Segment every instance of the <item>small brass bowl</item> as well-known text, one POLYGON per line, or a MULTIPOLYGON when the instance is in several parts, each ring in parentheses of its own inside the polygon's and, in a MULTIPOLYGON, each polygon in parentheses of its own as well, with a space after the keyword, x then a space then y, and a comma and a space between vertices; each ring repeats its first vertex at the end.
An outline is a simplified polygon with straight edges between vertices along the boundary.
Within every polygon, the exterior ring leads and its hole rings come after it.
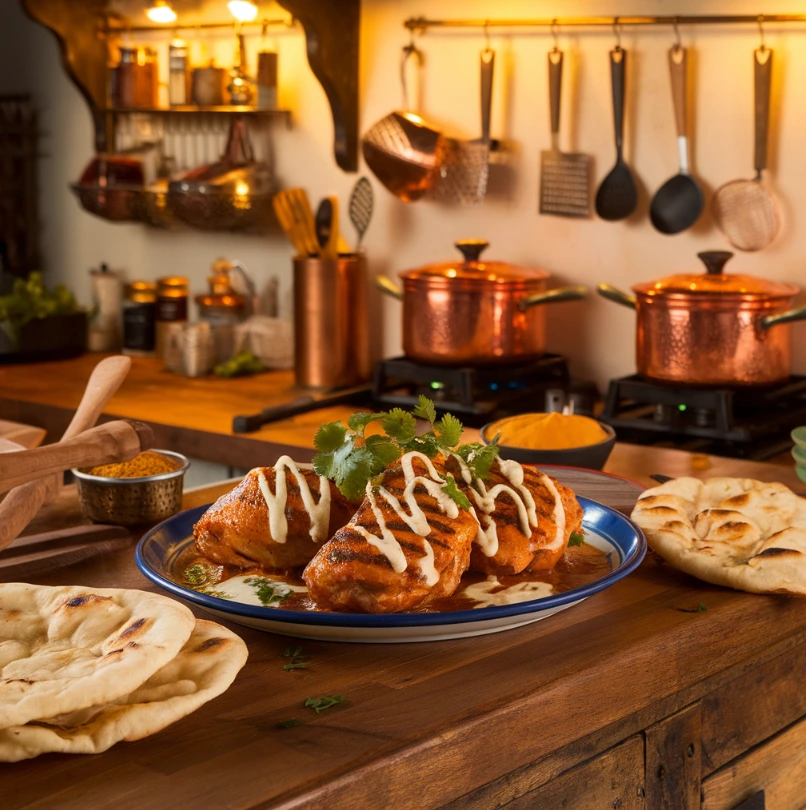
POLYGON ((181 511, 184 475, 191 464, 186 457, 176 452, 155 449, 151 451, 174 459, 180 466, 175 470, 149 476, 132 478, 113 478, 94 475, 80 469, 73 469, 72 472, 76 479, 80 505, 85 516, 93 522, 127 526, 157 523, 181 511))

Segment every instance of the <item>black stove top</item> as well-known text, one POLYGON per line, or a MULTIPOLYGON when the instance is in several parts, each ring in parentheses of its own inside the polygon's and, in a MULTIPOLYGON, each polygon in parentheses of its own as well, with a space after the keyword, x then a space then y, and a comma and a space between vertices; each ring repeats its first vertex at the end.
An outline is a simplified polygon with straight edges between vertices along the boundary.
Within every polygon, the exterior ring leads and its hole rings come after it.
POLYGON ((561 410, 567 399, 574 398, 577 412, 592 411, 596 390, 583 383, 576 383, 570 379, 566 359, 558 355, 547 354, 534 361, 519 365, 447 367, 418 363, 405 357, 382 360, 376 365, 373 384, 373 399, 379 406, 409 408, 416 405, 420 393, 434 401, 438 412, 450 412, 460 418, 466 425, 478 427, 495 418, 526 411, 561 410))
POLYGON ((634 375, 611 381, 601 419, 615 428, 620 440, 640 444, 662 444, 688 450, 732 457, 760 460, 769 458, 791 447, 790 430, 806 423, 806 377, 794 376, 779 384, 760 388, 698 388, 655 383, 634 375))

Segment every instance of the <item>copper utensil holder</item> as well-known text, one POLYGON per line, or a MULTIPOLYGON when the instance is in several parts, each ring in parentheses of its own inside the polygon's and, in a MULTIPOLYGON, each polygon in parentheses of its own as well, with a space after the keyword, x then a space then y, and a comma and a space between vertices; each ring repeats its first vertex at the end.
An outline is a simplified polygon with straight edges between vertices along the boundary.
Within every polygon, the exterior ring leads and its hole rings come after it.
POLYGON ((371 379, 371 369, 368 333, 366 262, 364 255, 349 254, 333 259, 312 258, 299 256, 294 258, 294 296, 295 380, 298 387, 337 388, 353 385, 371 379))

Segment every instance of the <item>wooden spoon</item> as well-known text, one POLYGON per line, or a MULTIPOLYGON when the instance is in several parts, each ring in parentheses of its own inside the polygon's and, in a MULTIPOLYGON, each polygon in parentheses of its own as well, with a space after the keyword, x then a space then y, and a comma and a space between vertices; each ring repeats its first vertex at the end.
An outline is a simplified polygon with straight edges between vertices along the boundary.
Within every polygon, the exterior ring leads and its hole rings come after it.
POLYGON ((34 480, 73 468, 127 461, 153 445, 153 430, 145 423, 118 419, 83 432, 76 437, 31 450, 24 449, 0 454, 0 493, 34 480))
MULTIPOLYGON (((61 441, 67 441, 94 426, 103 409, 121 385, 131 367, 131 358, 121 355, 104 358, 94 369, 89 379, 82 399, 61 441)), ((0 505, 0 551, 8 546, 23 530, 46 501, 56 496, 61 488, 63 476, 57 475, 37 479, 10 490, 0 505)))

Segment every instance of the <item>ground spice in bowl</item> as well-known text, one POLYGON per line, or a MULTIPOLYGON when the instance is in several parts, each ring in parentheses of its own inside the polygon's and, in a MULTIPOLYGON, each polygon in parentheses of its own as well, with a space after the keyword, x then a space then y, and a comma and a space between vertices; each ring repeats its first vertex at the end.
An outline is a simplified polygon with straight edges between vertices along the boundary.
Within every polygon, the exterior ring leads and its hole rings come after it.
POLYGON ((183 465, 180 460, 152 451, 145 451, 128 461, 97 466, 82 471, 90 475, 106 478, 133 478, 148 477, 177 470, 183 465))
POLYGON ((555 450, 573 448, 596 444, 605 441, 609 436, 600 423, 592 418, 583 415, 552 413, 530 413, 507 417, 492 423, 487 432, 489 436, 499 435, 500 445, 533 449, 555 450))
POLYGON ((165 450, 144 451, 130 461, 72 470, 77 486, 80 505, 85 516, 93 522, 130 526, 158 523, 181 510, 184 475, 189 466, 189 460, 181 454, 165 450))

